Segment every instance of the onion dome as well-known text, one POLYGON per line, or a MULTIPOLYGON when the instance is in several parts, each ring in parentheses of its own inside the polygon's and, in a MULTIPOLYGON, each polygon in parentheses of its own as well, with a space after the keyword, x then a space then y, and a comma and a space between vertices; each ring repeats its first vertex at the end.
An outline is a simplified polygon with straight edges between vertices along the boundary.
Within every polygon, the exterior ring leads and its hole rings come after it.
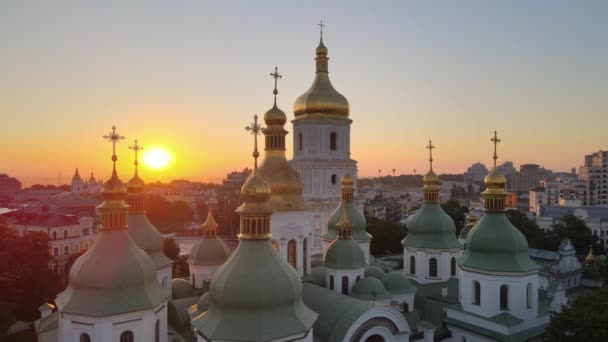
POLYGON ((188 263, 192 265, 205 266, 218 266, 223 264, 229 258, 230 253, 222 241, 217 238, 217 230, 218 226, 214 219, 211 209, 209 207, 209 212, 206 220, 203 224, 203 237, 194 244, 190 252, 188 263))
POLYGON ((361 300, 367 301, 371 301, 386 300, 391 298, 391 295, 387 291, 383 284, 379 279, 372 277, 367 277, 358 281, 354 286, 351 293, 351 296, 361 300))
POLYGON ((367 266, 364 272, 364 275, 366 278, 369 277, 375 278, 379 280, 383 278, 386 273, 383 269, 377 266, 367 266))
POLYGON ((423 180, 423 186, 424 200, 422 205, 414 215, 408 219, 407 228, 408 233, 402 243, 404 247, 439 249, 445 249, 462 248, 461 244, 456 237, 456 228, 454 222, 449 215, 444 212, 439 203, 440 179, 434 172, 432 166, 433 159, 431 151, 435 148, 430 140, 429 145, 425 147, 429 150, 430 158, 429 156, 430 167, 429 171, 423 180))
MULTIPOLYGON (((128 234, 126 225, 128 205, 124 201, 126 194, 126 188, 116 173, 115 163, 117 159, 115 153, 112 158, 114 164, 111 178, 103 186, 102 193, 103 203, 97 207, 101 217, 101 229, 92 247, 76 260, 70 271, 68 287, 57 298, 61 312, 100 317, 154 308, 164 301, 164 296, 156 278, 156 267, 148 255, 138 247, 128 234)), ((113 127, 112 133, 105 137, 114 144, 121 139, 113 127)))
POLYGON ((482 192, 485 214, 481 219, 467 235, 465 254, 458 260, 462 268, 469 269, 500 272, 518 272, 527 273, 536 271, 541 268, 529 258, 528 251, 528 243, 523 234, 513 226, 504 213, 506 192, 504 190, 505 179, 496 168, 496 144, 501 141, 497 138, 496 133, 492 140, 495 146, 494 161, 494 167, 484 181, 487 189, 482 192))
POLYGON ((354 201, 354 181, 349 172, 349 161, 350 157, 347 157, 345 165, 345 170, 344 175, 341 179, 341 200, 338 206, 330 215, 328 219, 328 228, 326 233, 321 236, 325 240, 334 240, 338 235, 338 229, 337 225, 340 220, 343 211, 345 211, 352 226, 351 231, 352 239, 358 242, 366 242, 371 240, 371 235, 366 232, 366 222, 365 218, 356 205, 354 201))
POLYGON ((209 306, 207 311, 193 320, 192 325, 196 332, 208 340, 241 341, 264 341, 288 339, 294 336, 302 336, 309 333, 318 315, 304 305, 302 298, 302 283, 296 271, 276 253, 270 241, 270 218, 272 211, 268 205, 270 194, 269 187, 260 176, 257 165, 257 136, 261 130, 255 115, 253 124, 249 128, 255 136, 254 169, 241 189, 241 193, 244 203, 237 210, 240 220, 239 246, 228 260, 217 271, 211 280, 208 294, 209 306))
POLYGON ((348 119, 349 113, 349 104, 347 100, 343 95, 336 91, 330 81, 328 73, 328 50, 324 43, 321 35, 320 43, 316 49, 316 77, 311 87, 295 101, 293 108, 296 120, 307 118, 332 119, 348 119))
POLYGON ((265 114, 264 119, 267 126, 263 131, 265 138, 265 156, 260 166, 259 171, 261 176, 267 183, 271 190, 269 205, 275 211, 289 211, 300 210, 304 208, 304 203, 302 198, 303 186, 299 172, 293 168, 286 158, 285 153, 285 138, 288 133, 284 128, 286 117, 285 113, 278 108, 276 103, 277 87, 277 79, 283 77, 278 73, 278 69, 275 66, 275 72, 270 74, 275 78, 274 101, 274 106, 265 114))
POLYGON ((344 207, 342 213, 340 220, 337 225, 339 232, 338 238, 333 241, 329 247, 325 256, 324 263, 324 267, 335 269, 356 269, 363 268, 367 265, 363 251, 359 246, 352 238, 351 234, 352 224, 349 220, 344 207))
POLYGON ((467 235, 471 229, 475 226, 477 219, 477 217, 471 212, 469 212, 465 219, 466 219, 466 223, 462 230, 461 231, 459 237, 461 239, 466 239, 467 235))
POLYGON ((411 285, 407 276, 403 272, 399 271, 394 271, 384 275, 381 280, 384 286, 390 294, 403 294, 410 293, 414 292, 414 288, 411 285))
POLYGON ((188 280, 180 278, 176 278, 172 280, 172 300, 177 300, 191 297, 195 294, 195 290, 192 285, 188 280))

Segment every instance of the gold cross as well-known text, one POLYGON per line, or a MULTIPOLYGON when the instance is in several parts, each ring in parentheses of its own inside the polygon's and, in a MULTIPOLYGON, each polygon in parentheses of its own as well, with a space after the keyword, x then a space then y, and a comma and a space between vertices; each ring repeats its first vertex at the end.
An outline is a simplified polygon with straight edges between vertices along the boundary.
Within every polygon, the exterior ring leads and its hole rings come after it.
POLYGON ((322 39, 323 31, 323 27, 327 26, 324 24, 323 23, 322 19, 319 24, 317 24, 320 28, 320 34, 322 39))
POLYGON ((275 70, 274 73, 270 73, 270 74, 274 79, 274 89, 273 91, 275 104, 276 106, 276 96, 278 93, 277 84, 278 78, 282 78, 282 75, 278 73, 278 67, 275 66, 275 70))
POLYGON ((246 130, 252 132, 250 133, 254 135, 254 149, 253 156, 255 160, 255 166, 257 169, 257 159, 259 156, 257 138, 257 136, 263 132, 264 128, 259 124, 258 123, 258 118, 257 114, 255 115, 254 116, 254 122, 252 122, 249 126, 245 127, 246 130))
POLYGON ((429 145, 426 146, 427 149, 429 149, 429 159, 431 170, 432 170, 433 157, 432 156, 432 150, 435 149, 435 146, 433 145, 431 140, 429 140, 429 145))
POLYGON ((497 154, 497 144, 502 141, 498 138, 497 133, 497 131, 494 132, 494 136, 491 140, 494 144, 494 155, 493 157, 494 161, 494 165, 496 168, 496 161, 498 157, 497 154))
POLYGON ((144 148, 139 145, 137 139, 135 139, 134 144, 134 145, 129 147, 129 149, 134 151, 135 156, 135 160, 134 165, 136 166, 136 170, 137 172, 138 160, 138 152, 144 149, 144 148))
POLYGON ((111 142, 113 146, 113 151, 112 160, 115 162, 117 160, 116 151, 115 146, 116 148, 116 143, 121 141, 119 140, 122 140, 126 138, 116 133, 116 127, 112 125, 112 131, 108 133, 109 134, 103 136, 103 138, 111 142))

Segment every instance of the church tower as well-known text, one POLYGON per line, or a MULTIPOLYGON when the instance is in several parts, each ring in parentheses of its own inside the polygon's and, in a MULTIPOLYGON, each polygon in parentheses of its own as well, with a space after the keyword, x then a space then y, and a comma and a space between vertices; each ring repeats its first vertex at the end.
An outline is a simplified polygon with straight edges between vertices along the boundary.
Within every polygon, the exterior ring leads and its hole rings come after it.
POLYGON ((71 192, 74 193, 81 193, 83 192, 85 187, 85 183, 84 182, 79 174, 79 172, 78 168, 76 168, 71 183, 71 192))
MULTIPOLYGON (((313 235, 314 239, 313 250, 316 254, 322 252, 321 235, 325 233, 326 223, 339 198, 339 181, 344 173, 343 167, 347 154, 350 150, 350 126, 352 121, 349 117, 349 103, 345 97, 335 90, 329 79, 328 59, 328 50, 323 41, 323 23, 321 23, 321 35, 320 42, 316 49, 316 69, 315 78, 311 87, 295 101, 293 109, 295 117, 293 121, 293 157, 291 164, 301 174, 303 185, 303 198, 315 211, 313 235)), ((357 168, 355 160, 349 160, 350 173, 355 181, 354 187, 356 191, 357 168)))
POLYGON ((156 269, 157 280, 163 291, 166 298, 170 299, 171 295, 172 260, 165 256, 164 251, 164 239, 158 230, 152 224, 149 220, 146 214, 145 199, 145 184, 138 174, 138 152, 144 149, 139 145, 136 139, 134 145, 129 147, 134 153, 134 176, 126 183, 128 192, 127 201, 130 207, 127 221, 129 234, 138 246, 146 252, 155 263, 156 269))

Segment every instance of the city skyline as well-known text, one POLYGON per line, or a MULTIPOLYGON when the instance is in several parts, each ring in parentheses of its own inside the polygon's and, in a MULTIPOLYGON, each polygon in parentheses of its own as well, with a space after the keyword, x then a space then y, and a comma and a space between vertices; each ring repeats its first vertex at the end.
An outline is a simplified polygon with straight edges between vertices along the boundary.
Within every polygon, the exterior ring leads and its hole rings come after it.
MULTIPOLYGON (((211 4, 186 3, 180 7, 157 4, 150 6, 124 5, 107 8, 100 4, 75 4, 59 6, 12 3, 0 15, 0 37, 8 44, 0 68, 7 77, 0 81, 0 107, 7 129, 0 139, 6 150, 0 157, 0 171, 19 178, 25 183, 56 183, 61 172, 62 183, 68 183, 76 167, 84 178, 92 171, 99 178, 108 179, 106 146, 98 139, 114 123, 127 138, 118 147, 120 177, 127 178, 133 173, 133 154, 127 149, 137 138, 144 148, 162 147, 174 154, 173 166, 160 171, 139 168, 146 182, 183 178, 218 182, 230 171, 250 167, 248 135, 243 130, 253 114, 261 115, 272 106, 273 79, 268 75, 277 65, 283 77, 279 84, 278 104, 292 120, 294 99, 309 88, 314 75, 314 52, 319 36, 317 24, 321 18, 326 24, 324 39, 329 51, 329 69, 332 83, 351 103, 353 157, 359 161, 359 176, 365 178, 381 174, 424 172, 428 167, 425 144, 430 138, 437 147, 434 166, 438 173, 462 173, 475 161, 491 165, 492 151, 487 143, 496 129, 503 140, 498 162, 535 163, 560 172, 583 164, 583 156, 605 148, 600 140, 608 121, 603 93, 608 72, 601 62, 608 56, 608 45, 602 37, 608 26, 602 19, 608 8, 603 2, 587 2, 585 7, 566 3, 494 4, 471 1, 457 4, 437 5, 408 2, 377 8, 367 3, 331 3, 319 12, 319 2, 298 7, 277 3, 268 9, 245 3, 211 4)), ((291 158, 292 134, 287 136, 287 157, 291 158)))

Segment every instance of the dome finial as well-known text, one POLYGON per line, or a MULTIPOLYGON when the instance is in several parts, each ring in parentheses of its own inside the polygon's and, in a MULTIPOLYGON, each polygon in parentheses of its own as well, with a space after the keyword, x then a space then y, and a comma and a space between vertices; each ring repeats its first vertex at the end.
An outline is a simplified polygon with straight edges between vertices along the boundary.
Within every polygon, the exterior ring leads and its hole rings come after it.
POLYGON ((497 144, 502 141, 497 137, 497 131, 495 131, 491 141, 494 145, 494 153, 493 157, 494 161, 494 165, 490 173, 484 178, 484 182, 486 189, 481 193, 484 198, 485 208, 488 211, 504 211, 505 205, 505 198, 507 194, 505 191, 506 179, 497 168, 496 163, 498 158, 497 153, 497 144))
POLYGON ((430 139, 429 141, 429 145, 426 146, 426 147, 429 151, 429 155, 430 169, 432 172, 433 168, 433 162, 432 151, 435 147, 436 146, 432 145, 432 141, 430 139))
POLYGON ((497 150, 497 144, 501 142, 497 135, 497 131, 495 129, 494 136, 491 140, 494 144, 494 153, 493 157, 494 161, 494 167, 496 167, 497 159, 498 159, 497 150))
POLYGON ((282 76, 282 75, 278 73, 278 68, 276 65, 274 73, 270 73, 270 74, 274 79, 274 88, 273 92, 274 96, 274 105, 275 107, 277 102, 276 102, 278 91, 277 87, 278 79, 283 77, 282 76))
POLYGON ((323 39, 323 27, 327 26, 324 24, 323 23, 322 19, 319 24, 317 24, 320 28, 320 39, 321 43, 323 39))
POLYGON ((434 173, 433 168, 433 163, 432 150, 436 148, 433 144, 431 140, 429 140, 429 144, 425 147, 429 150, 429 156, 430 168, 428 172, 423 176, 423 186, 424 202, 432 202, 436 203, 439 202, 439 194, 441 182, 438 176, 434 173))
POLYGON ((144 149, 144 148, 139 145, 137 139, 134 140, 134 145, 130 146, 129 149, 134 151, 134 161, 135 171, 135 175, 138 175, 138 164, 139 166, 138 157, 138 152, 144 149))
MULTIPOLYGON (((116 127, 112 125, 112 131, 108 133, 109 134, 103 136, 103 138, 111 142, 113 147, 112 162, 113 160, 114 165, 117 160, 116 151, 116 143, 121 141, 120 140, 126 139, 124 138, 126 137, 119 135, 121 134, 116 133, 116 127)), ((114 172, 115 174, 115 169, 114 172)))
MULTIPOLYGON (((128 147, 130 150, 134 151, 134 164, 135 168, 134 175, 127 183, 127 188, 130 193, 144 193, 145 184, 143 180, 139 177, 138 172, 138 164, 139 166, 138 157, 139 151, 142 151, 144 148, 139 145, 137 139, 134 140, 134 145, 128 147)), ((131 198, 129 202, 131 206, 131 213, 144 212, 145 210, 143 203, 143 197, 136 198, 131 198)))
POLYGON ((254 160, 254 172, 257 172, 258 167, 257 166, 257 160, 259 156, 257 137, 260 134, 264 131, 264 128, 259 124, 258 123, 258 114, 254 115, 254 122, 252 122, 249 126, 245 127, 246 130, 251 132, 252 135, 254 135, 254 150, 253 154, 254 160))

